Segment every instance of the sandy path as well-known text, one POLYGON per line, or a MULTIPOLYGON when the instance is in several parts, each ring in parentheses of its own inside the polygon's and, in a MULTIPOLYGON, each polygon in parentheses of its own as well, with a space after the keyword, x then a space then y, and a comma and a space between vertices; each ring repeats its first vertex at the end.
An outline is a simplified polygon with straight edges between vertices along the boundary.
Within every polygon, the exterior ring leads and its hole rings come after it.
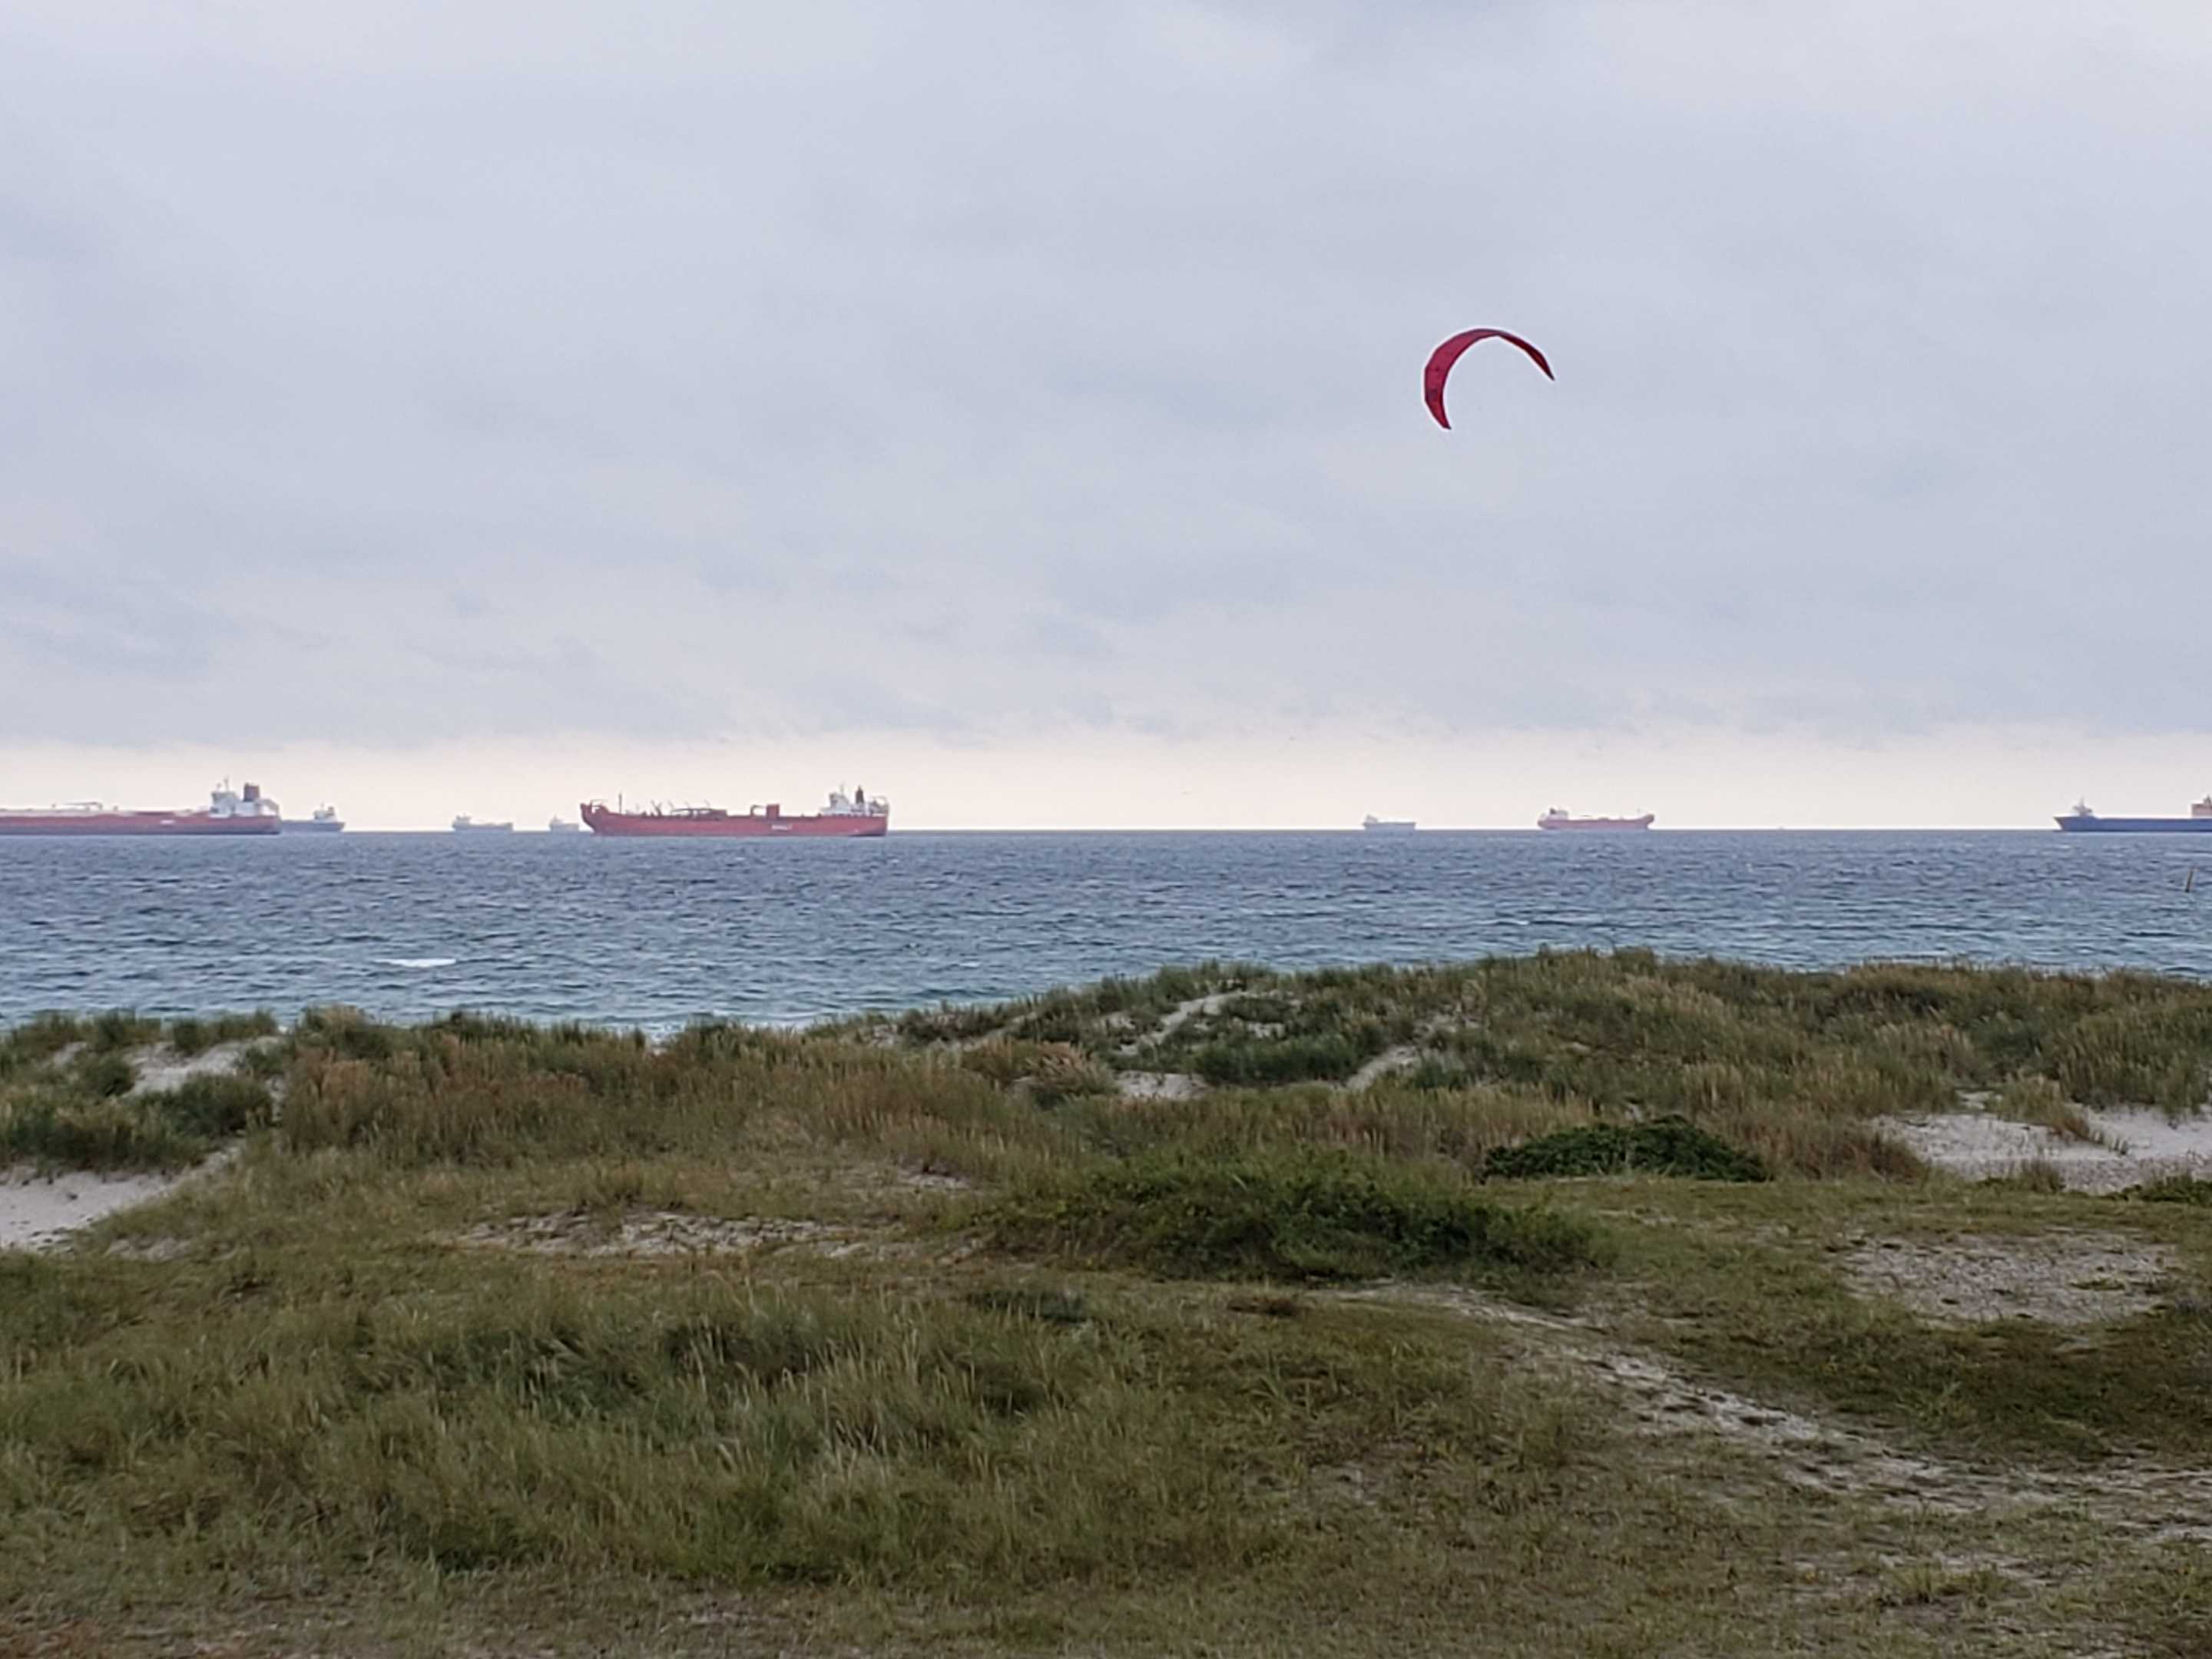
POLYGON ((1604 1390, 1623 1403, 1631 1431, 1654 1439, 1714 1437, 1752 1451, 1783 1481, 1814 1492, 1864 1496, 1917 1511, 1964 1516, 2057 1507, 2092 1516, 2112 1529, 2166 1542, 2212 1543, 2212 1515, 2203 1500, 2212 1470, 2166 1468, 2117 1457, 2087 1473, 2026 1467, 1991 1467, 1893 1447, 1872 1429, 1834 1421, 1745 1396, 1697 1376, 1666 1357, 1620 1342, 1595 1319, 1552 1314, 1503 1304, 1461 1287, 1387 1284, 1335 1293, 1338 1297, 1445 1309, 1510 1334, 1521 1362, 1571 1383, 1580 1381, 1604 1390))
POLYGON ((46 1178, 24 1170, 0 1172, 0 1249, 46 1250, 60 1247, 76 1232, 110 1215, 166 1195, 197 1170, 182 1174, 103 1174, 70 1172, 46 1178))

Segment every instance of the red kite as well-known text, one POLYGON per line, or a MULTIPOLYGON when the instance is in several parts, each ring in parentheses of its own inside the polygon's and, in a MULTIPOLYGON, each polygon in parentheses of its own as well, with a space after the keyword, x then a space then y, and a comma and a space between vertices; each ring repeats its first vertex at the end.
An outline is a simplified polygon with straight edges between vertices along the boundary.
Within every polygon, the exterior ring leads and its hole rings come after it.
POLYGON ((1477 343, 1488 338, 1502 339, 1522 349, 1548 378, 1555 378, 1542 351, 1529 341, 1501 329, 1484 328, 1467 331, 1452 336, 1437 346, 1429 359, 1424 374, 1424 392, 1428 409, 1440 426, 1449 429, 1444 403, 1445 386, 1451 369, 1462 354, 1477 343))

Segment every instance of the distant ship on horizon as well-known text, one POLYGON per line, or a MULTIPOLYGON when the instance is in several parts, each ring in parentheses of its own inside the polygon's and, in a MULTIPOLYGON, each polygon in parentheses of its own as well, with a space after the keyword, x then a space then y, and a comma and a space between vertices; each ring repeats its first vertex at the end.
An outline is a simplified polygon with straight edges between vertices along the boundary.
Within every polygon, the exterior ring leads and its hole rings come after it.
POLYGON ((463 813, 452 820, 451 830, 458 833, 507 833, 514 831, 512 821, 479 822, 463 813))
POLYGON ((1369 833, 1383 833, 1403 834, 1413 832, 1417 827, 1416 821, 1409 819, 1404 820, 1382 819, 1370 814, 1363 821, 1363 830, 1369 833))
POLYGON ((563 819, 556 815, 549 820, 546 828, 548 833, 562 835, 587 833, 586 826, 580 823, 563 819))
POLYGON ((2060 831, 2077 833, 2212 833, 2212 794, 2192 805, 2188 817, 2101 817, 2084 801, 2078 801, 2070 814, 2057 816, 2055 821, 2060 831))
POLYGON ((743 815, 714 806, 653 806, 644 811, 629 811, 599 801, 584 802, 579 809, 586 824, 597 835, 619 836, 743 838, 747 837, 882 837, 888 833, 890 805, 885 798, 869 798, 857 787, 849 797, 842 790, 833 791, 821 812, 799 815, 785 814, 779 803, 751 807, 743 815))
POLYGON ((1539 830, 1553 831, 1647 831, 1656 821, 1655 815, 1647 813, 1633 817, 1577 817, 1553 806, 1536 820, 1539 830))
POLYGON ((318 808, 307 819, 281 819, 281 829, 283 833, 334 833, 343 831, 346 827, 344 822, 337 817, 335 808, 326 805, 318 808))
POLYGON ((211 791, 209 806, 173 811, 130 810, 88 802, 41 808, 0 809, 0 836, 131 836, 270 835, 278 833, 283 821, 277 803, 263 797, 258 785, 248 781, 239 793, 225 785, 211 791))

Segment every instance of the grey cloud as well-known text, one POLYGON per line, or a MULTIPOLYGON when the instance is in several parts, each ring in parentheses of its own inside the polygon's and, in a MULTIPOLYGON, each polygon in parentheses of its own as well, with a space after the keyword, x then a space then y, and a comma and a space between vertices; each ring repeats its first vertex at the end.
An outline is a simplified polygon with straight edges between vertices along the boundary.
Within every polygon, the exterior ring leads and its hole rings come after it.
POLYGON ((52 0, 0 21, 0 638, 1 726, 13 736, 412 744, 449 736, 911 730, 963 741, 1060 727, 1209 734, 1327 719, 1451 731, 1631 729, 1650 720, 1862 734, 2027 718, 2164 732, 2189 713, 2212 481, 2197 455, 2212 410, 2212 324, 2202 313, 2212 37, 2193 6, 1869 5, 1784 15, 1732 3, 1268 4, 668 6, 642 19, 581 4, 232 8, 218 17, 119 0, 52 0), (1547 343, 1559 383, 1480 351, 1462 364, 1449 435, 1428 426, 1413 382, 1437 337, 1496 320, 1547 343))

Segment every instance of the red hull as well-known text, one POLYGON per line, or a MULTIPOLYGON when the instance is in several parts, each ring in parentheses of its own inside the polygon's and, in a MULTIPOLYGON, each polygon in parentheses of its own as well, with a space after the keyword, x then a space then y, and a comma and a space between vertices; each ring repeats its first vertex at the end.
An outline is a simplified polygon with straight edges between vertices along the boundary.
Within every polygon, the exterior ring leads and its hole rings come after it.
POLYGON ((80 814, 0 814, 0 836, 264 836, 279 833, 281 820, 274 817, 218 817, 204 812, 118 811, 80 814))
POLYGON ((581 820, 596 834, 616 836, 742 838, 838 838, 880 837, 887 835, 889 817, 852 814, 789 816, 776 811, 735 814, 715 809, 641 813, 617 811, 598 804, 583 804, 580 808, 581 820))

